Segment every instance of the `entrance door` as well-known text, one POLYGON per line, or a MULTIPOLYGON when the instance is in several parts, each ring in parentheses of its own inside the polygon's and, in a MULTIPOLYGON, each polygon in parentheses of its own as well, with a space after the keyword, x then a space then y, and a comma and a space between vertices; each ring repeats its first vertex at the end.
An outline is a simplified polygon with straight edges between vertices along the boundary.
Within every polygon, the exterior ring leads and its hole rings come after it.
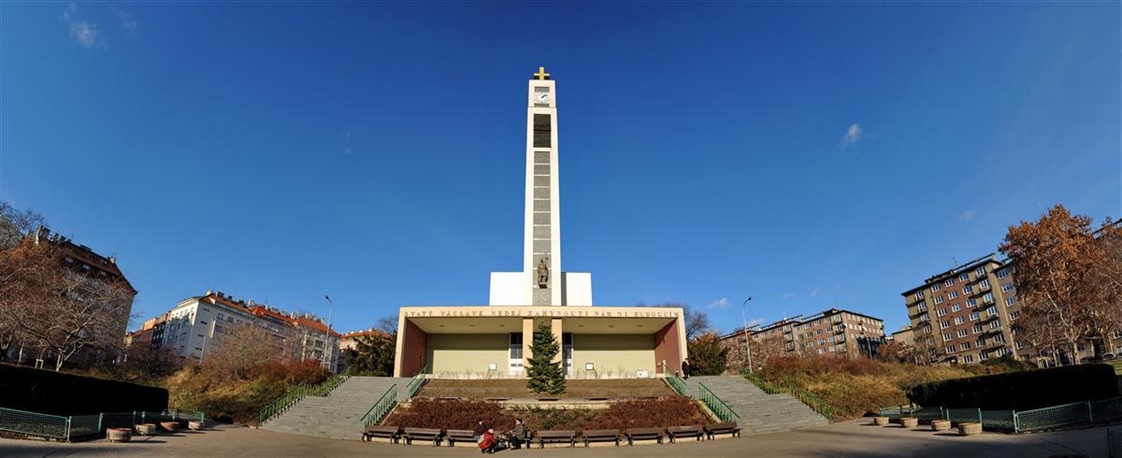
POLYGON ((523 373, 523 337, 522 333, 510 333, 509 344, 509 376, 520 377, 523 373))

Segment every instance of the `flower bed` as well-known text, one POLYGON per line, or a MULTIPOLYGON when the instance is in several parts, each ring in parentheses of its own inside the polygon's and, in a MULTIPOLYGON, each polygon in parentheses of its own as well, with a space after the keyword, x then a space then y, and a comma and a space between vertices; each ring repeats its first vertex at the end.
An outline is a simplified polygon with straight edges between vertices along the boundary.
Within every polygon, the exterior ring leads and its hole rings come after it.
POLYGON ((526 408, 504 409, 498 402, 479 400, 415 398, 407 408, 395 411, 383 424, 406 427, 452 429, 472 429, 477 420, 481 419, 498 431, 504 431, 514 427, 514 418, 523 418, 528 428, 535 430, 570 429, 579 430, 636 428, 704 424, 712 423, 691 399, 683 397, 665 397, 654 399, 633 399, 613 402, 608 408, 595 410, 586 408, 560 409, 526 408))

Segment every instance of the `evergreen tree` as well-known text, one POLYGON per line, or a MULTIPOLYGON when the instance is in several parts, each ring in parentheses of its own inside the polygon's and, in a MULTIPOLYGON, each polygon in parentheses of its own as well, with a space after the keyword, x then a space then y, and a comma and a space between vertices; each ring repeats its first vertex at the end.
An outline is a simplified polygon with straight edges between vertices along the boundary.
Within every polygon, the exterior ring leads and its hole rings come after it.
POLYGON ((556 395, 565 392, 565 381, 561 363, 553 361, 559 351, 559 345, 548 323, 542 323, 534 333, 533 342, 530 348, 531 354, 527 367, 528 381, 528 388, 535 393, 546 393, 556 395))
POLYGON ((345 350, 343 355, 347 365, 346 374, 356 376, 393 376, 394 362, 396 346, 396 335, 389 334, 387 335, 377 335, 361 336, 357 338, 355 348, 345 350))

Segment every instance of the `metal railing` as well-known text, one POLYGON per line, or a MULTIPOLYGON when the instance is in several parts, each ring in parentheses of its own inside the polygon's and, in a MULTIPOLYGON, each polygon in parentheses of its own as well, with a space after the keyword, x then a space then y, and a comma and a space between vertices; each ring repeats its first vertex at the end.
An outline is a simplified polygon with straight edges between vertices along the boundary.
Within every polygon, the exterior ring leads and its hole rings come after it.
POLYGON ((395 384, 390 387, 372 407, 368 411, 363 417, 361 421, 364 427, 379 423, 393 408, 397 402, 397 386, 395 384))
POLYGON ((410 381, 407 386, 407 390, 408 398, 413 398, 417 394, 427 381, 424 373, 417 373, 410 381))
POLYGON ((679 395, 686 395, 687 389, 685 383, 682 379, 675 375, 667 375, 664 379, 667 384, 679 395))
POLYGON ((1015 428, 1017 432, 1022 432, 1043 430, 1066 426, 1072 426, 1082 424, 1092 424, 1090 401, 1069 404, 1014 413, 1015 428))
POLYGON ((733 422, 739 419, 739 415, 726 403, 717 396, 704 384, 699 382, 699 398, 709 409, 716 416, 723 422, 733 422))
POLYGON ((5 408, 0 408, 0 430, 41 437, 63 439, 68 439, 70 419, 67 417, 43 414, 5 408))
POLYGON ((1049 430, 1058 428, 1101 425, 1116 423, 1122 421, 1122 397, 1096 401, 1087 401, 1023 411, 1005 410, 983 410, 976 408, 946 408, 936 407, 917 409, 907 406, 892 406, 879 408, 879 415, 894 418, 913 416, 919 418, 921 422, 930 421, 937 411, 942 413, 935 418, 947 419, 953 423, 972 422, 980 422, 985 430, 989 430, 1018 433, 1049 430))
POLYGON ((786 394, 790 395, 809 407, 819 414, 829 419, 834 418, 834 412, 833 408, 819 397, 803 389, 792 383, 788 382, 780 384, 770 382, 756 374, 746 373, 745 378, 754 384, 767 394, 786 394))
POLYGON ((306 396, 325 396, 347 380, 348 376, 337 375, 330 378, 326 381, 318 385, 310 385, 302 384, 298 385, 287 392, 279 398, 263 408, 259 413, 258 424, 263 424, 267 421, 284 412, 290 408, 306 396))
POLYGON ((1107 430, 1108 452, 1108 458, 1122 458, 1122 428, 1110 428, 1107 430))

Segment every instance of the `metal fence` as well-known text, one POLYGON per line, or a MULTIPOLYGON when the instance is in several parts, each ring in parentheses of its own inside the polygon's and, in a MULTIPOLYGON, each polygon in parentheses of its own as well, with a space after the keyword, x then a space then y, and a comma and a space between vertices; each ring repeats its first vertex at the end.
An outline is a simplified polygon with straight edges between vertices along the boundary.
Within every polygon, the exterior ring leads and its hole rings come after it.
POLYGON ((41 437, 63 439, 67 439, 68 435, 70 419, 66 417, 28 412, 14 409, 0 408, 0 430, 41 437))
POLYGON ((946 409, 937 407, 917 409, 907 406, 892 406, 879 408, 879 415, 895 419, 906 416, 919 418, 921 422, 929 422, 939 411, 942 415, 934 417, 949 420, 953 423, 972 422, 980 422, 986 430, 1017 433, 1048 430, 1067 427, 1103 425, 1122 422, 1122 397, 1091 402, 1089 401, 1024 411, 1002 410, 983 410, 975 408, 966 408, 946 409))
POLYGON ((1107 430, 1108 456, 1111 458, 1122 458, 1122 429, 1118 428, 1111 428, 1107 430))
POLYGON ((392 410, 395 405, 396 407, 398 393, 396 383, 390 387, 372 407, 368 411, 360 420, 364 427, 377 424, 383 420, 392 410))
POLYGON ((679 395, 686 395, 687 389, 684 381, 675 375, 667 375, 664 379, 667 384, 679 395))
POLYGON ((80 416, 73 416, 69 417, 69 426, 67 439, 72 440, 82 438, 88 438, 98 436, 101 431, 100 423, 101 419, 101 415, 82 415, 80 416))

